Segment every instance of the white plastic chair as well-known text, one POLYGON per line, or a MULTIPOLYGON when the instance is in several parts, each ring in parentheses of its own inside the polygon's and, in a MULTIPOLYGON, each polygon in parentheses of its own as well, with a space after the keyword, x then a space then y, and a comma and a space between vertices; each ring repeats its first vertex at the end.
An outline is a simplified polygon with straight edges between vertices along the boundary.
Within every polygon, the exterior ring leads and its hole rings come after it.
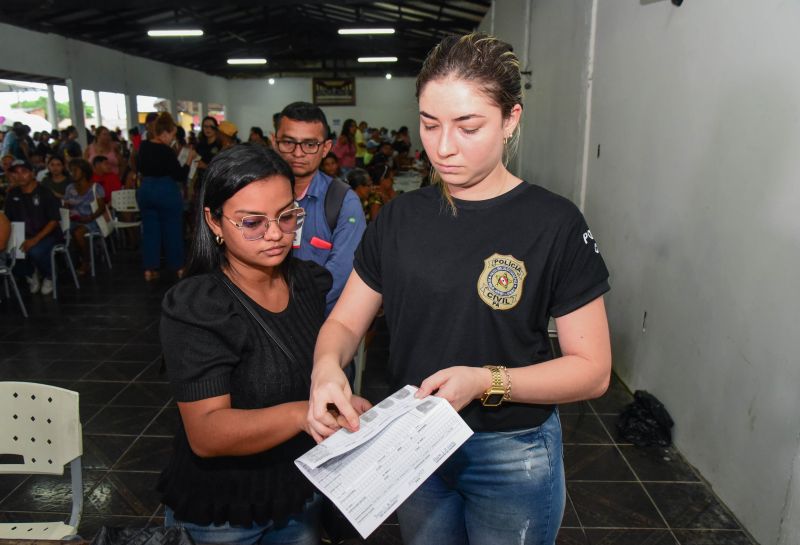
POLYGON ((91 231, 87 231, 83 236, 89 240, 90 250, 90 268, 92 277, 96 277, 95 256, 95 241, 99 241, 100 249, 110 270, 112 266, 107 244, 104 236, 100 233, 95 233, 91 231))
POLYGON ((121 246, 123 241, 120 237, 121 234, 120 229, 141 229, 141 221, 121 221, 117 213, 139 214, 140 212, 136 198, 136 189, 124 189, 111 192, 111 207, 112 211, 114 232, 121 246))
POLYGON ((58 272, 55 263, 56 254, 61 254, 65 256, 65 260, 72 275, 76 289, 80 289, 80 285, 77 276, 69 251, 70 233, 69 234, 70 222, 70 211, 65 208, 60 208, 60 225, 64 238, 64 242, 54 246, 51 252, 51 264, 53 288, 53 298, 57 300, 57 276, 58 272))
MULTIPOLYGON (((136 198, 136 189, 128 189, 126 190, 118 190, 111 193, 111 207, 115 213, 121 212, 126 213, 138 213, 140 212, 136 198)), ((114 223, 115 229, 138 228, 141 226, 141 221, 126 222, 120 221, 115 217, 114 223)))
POLYGON ((0 453, 22 455, 23 463, 0 464, 0 473, 11 474, 40 474, 63 475, 65 464, 70 463, 72 494, 72 507, 69 522, 0 523, 0 539, 21 540, 57 540, 76 535, 82 514, 83 492, 81 459, 82 451, 82 429, 79 416, 79 393, 49 385, 21 382, 0 382, 0 453))
POLYGON ((10 294, 9 285, 14 293, 24 317, 28 317, 27 309, 22 299, 12 271, 16 261, 16 252, 14 246, 16 240, 18 239, 15 233, 21 227, 24 231, 24 224, 16 222, 12 222, 12 235, 8 243, 5 258, 0 250, 0 277, 3 277, 6 298, 10 298, 10 294))

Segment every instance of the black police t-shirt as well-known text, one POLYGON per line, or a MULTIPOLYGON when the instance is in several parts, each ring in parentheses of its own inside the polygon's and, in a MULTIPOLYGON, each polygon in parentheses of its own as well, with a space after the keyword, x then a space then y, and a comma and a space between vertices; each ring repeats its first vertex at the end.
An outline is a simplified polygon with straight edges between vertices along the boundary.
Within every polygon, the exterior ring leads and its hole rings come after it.
MULTIPOLYGON (((386 205, 367 230, 355 256, 354 267, 361 280, 382 295, 390 337, 389 373, 395 389, 405 384, 418 385, 437 370, 457 365, 478 366, 493 364, 520 367, 552 359, 547 329, 550 316, 561 317, 583 306, 609 290, 607 270, 594 237, 577 207, 566 199, 537 186, 524 183, 493 199, 481 201, 454 200, 458 211, 454 217, 436 185, 401 195, 386 205)), ((488 409, 475 400, 460 412, 474 431, 494 431, 538 427, 551 413, 554 406, 503 402, 502 406, 488 409)))

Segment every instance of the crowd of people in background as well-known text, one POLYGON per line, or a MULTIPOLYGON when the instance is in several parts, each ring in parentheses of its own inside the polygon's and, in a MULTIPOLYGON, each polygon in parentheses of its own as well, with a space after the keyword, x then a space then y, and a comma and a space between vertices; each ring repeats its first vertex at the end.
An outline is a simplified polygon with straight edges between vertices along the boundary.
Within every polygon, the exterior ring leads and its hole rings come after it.
MULTIPOLYGON (((135 189, 141 213, 142 234, 126 232, 122 245, 135 249, 141 246, 144 277, 148 281, 159 278, 163 257, 167 268, 180 277, 184 266, 184 240, 190 237, 197 223, 193 211, 208 165, 219 152, 243 142, 273 149, 279 114, 273 115, 273 127, 268 131, 253 125, 245 139, 233 122, 212 116, 204 117, 196 131, 179 127, 169 113, 147 113, 143 124, 130 128, 125 135, 121 129, 91 125, 86 132, 86 147, 80 146, 78 130, 73 126, 60 130, 32 132, 29 127, 18 122, 0 134, 0 210, 4 210, 9 193, 18 185, 16 171, 30 170, 38 191, 48 191, 59 205, 70 210, 71 225, 68 233, 81 275, 88 273, 89 250, 84 234, 97 231, 96 211, 110 209, 112 193, 121 189, 135 189), (98 202, 95 211, 91 211, 91 202, 98 202)), ((346 119, 338 135, 329 129, 330 149, 321 161, 319 171, 348 184, 358 196, 367 221, 374 220, 382 206, 394 197, 393 178, 399 170, 418 169, 427 181, 429 168, 424 152, 413 155, 407 126, 392 130, 373 127, 365 120, 346 119)), ((48 272, 35 268, 27 277, 31 291, 49 293, 48 272)), ((122 220, 128 221, 140 219, 121 211, 122 220)), ((62 230, 54 228, 53 240, 60 240, 62 230)), ((0 240, 0 258, 7 245, 8 240, 0 240)))

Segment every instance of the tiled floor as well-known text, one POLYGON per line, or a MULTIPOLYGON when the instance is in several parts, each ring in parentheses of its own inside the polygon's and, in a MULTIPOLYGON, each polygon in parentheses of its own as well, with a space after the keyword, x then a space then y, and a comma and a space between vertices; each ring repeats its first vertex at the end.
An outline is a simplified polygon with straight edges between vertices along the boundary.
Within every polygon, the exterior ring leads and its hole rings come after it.
MULTIPOLYGON (((100 267, 97 278, 84 280, 80 292, 63 281, 59 302, 40 295, 25 297, 31 317, 24 321, 14 301, 0 301, 0 380, 42 381, 78 391, 81 396, 81 416, 84 427, 84 514, 80 534, 89 540, 101 525, 138 526, 161 523, 163 511, 153 488, 159 472, 169 454, 171 434, 178 415, 163 376, 158 373, 160 349, 157 328, 161 296, 171 283, 167 280, 151 286, 142 281, 134 253, 115 254, 113 271, 100 267)), ((568 499, 558 544, 671 545, 753 545, 737 521, 675 449, 641 449, 619 441, 615 426, 616 415, 632 396, 616 379, 608 393, 599 400, 562 406, 568 499)), ((56 520, 69 518, 69 478, 0 476, 0 520, 56 520)), ((365 395, 374 401, 387 395, 381 363, 386 361, 385 335, 378 333, 371 347, 365 378, 365 395)), ((369 538, 370 545, 402 543, 392 518, 369 538)))

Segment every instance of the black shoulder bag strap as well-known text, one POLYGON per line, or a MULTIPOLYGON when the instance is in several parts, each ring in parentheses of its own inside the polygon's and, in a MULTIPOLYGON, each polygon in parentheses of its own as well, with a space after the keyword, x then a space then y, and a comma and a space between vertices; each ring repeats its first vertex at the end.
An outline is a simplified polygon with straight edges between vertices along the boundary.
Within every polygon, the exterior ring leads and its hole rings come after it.
POLYGON ((345 196, 350 187, 347 183, 337 178, 333 178, 329 187, 326 193, 324 204, 325 214, 326 220, 331 232, 334 232, 345 196))
POLYGON ((252 307, 239 293, 227 276, 222 274, 222 280, 224 284, 231 293, 258 323, 268 336, 288 358, 292 364, 297 364, 296 360, 292 354, 285 345, 252 307))

